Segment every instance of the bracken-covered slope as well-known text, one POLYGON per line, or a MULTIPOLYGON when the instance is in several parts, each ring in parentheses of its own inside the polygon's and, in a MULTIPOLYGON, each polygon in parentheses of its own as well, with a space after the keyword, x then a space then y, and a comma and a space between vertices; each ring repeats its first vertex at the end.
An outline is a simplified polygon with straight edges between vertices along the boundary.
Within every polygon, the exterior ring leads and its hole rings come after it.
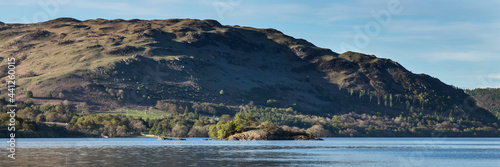
POLYGON ((479 89, 467 90, 466 89, 466 93, 472 96, 477 102, 478 106, 482 107, 486 109, 487 109, 498 118, 500 119, 500 89, 498 88, 477 88, 479 89))
MULTIPOLYGON (((29 100, 39 104, 48 103, 57 104, 65 100, 76 106, 85 104, 95 111, 101 111, 122 108, 131 108, 157 106, 163 102, 190 103, 203 103, 218 107, 216 112, 225 113, 233 113, 239 110, 238 106, 248 104, 286 108, 292 107, 303 113, 330 115, 353 112, 392 115, 418 110, 422 113, 440 113, 480 119, 487 122, 497 120, 490 113, 476 106, 473 100, 461 90, 445 84, 433 77, 423 74, 414 74, 395 62, 390 60, 353 52, 338 54, 328 49, 320 48, 302 39, 296 39, 273 29, 260 29, 236 26, 225 26, 213 20, 176 19, 164 20, 105 20, 101 19, 81 21, 69 18, 61 18, 55 20, 34 24, 10 24, 0 25, 0 54, 1 68, 6 70, 6 57, 11 56, 17 59, 17 80, 19 100, 26 101, 25 91, 33 91, 35 97, 29 100), (45 99, 46 92, 51 92, 55 98, 45 99)), ((0 76, 4 84, 6 73, 2 69, 0 76)))

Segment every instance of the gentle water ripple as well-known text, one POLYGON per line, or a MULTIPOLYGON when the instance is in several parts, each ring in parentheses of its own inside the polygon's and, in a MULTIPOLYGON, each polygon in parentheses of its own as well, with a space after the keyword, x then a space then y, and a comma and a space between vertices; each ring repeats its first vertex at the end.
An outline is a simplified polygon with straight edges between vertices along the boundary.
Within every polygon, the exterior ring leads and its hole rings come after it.
MULTIPOLYGON (((185 141, 160 141, 150 138, 114 138, 110 139, 84 138, 77 138, 73 139, 18 139, 16 160, 12 161, 6 157, 7 153, 0 157, 3 166, 125 166, 275 166, 500 166, 500 138, 443 138, 439 139, 431 138, 327 138, 323 141, 203 141, 198 138, 190 138, 185 141)), ((7 148, 6 142, 2 142, 1 146, 7 148)))

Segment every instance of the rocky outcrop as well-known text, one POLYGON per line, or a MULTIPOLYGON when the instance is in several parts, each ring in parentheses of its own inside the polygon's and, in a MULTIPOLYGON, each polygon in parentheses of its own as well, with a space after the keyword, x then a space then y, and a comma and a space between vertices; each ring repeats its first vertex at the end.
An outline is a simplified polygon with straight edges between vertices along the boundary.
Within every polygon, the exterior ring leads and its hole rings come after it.
POLYGON ((187 140, 183 138, 169 137, 157 137, 157 140, 187 140))

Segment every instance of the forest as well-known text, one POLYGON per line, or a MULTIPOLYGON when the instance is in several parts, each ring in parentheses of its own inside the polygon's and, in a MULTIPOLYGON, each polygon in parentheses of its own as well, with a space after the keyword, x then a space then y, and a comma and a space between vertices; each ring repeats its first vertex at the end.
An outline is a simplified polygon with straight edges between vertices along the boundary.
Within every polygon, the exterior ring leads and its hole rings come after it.
MULTIPOLYGON (((255 128, 262 124, 269 124, 280 127, 284 130, 295 132, 303 132, 318 137, 396 137, 415 136, 440 137, 463 136, 500 136, 497 123, 487 125, 477 120, 467 117, 459 108, 446 114, 440 113, 424 113, 421 108, 416 108, 407 113, 402 113, 393 117, 375 112, 376 114, 357 113, 352 112, 329 116, 320 116, 303 114, 292 107, 284 108, 248 105, 239 106, 239 111, 232 115, 218 110, 225 110, 216 106, 212 107, 207 104, 203 105, 196 103, 191 105, 183 104, 176 105, 172 101, 158 103, 155 108, 166 113, 164 117, 159 119, 144 119, 140 117, 127 116, 116 114, 81 112, 74 106, 62 103, 57 105, 44 104, 39 106, 28 101, 17 104, 20 109, 17 113, 16 126, 20 137, 97 137, 101 136, 118 137, 134 137, 146 134, 175 137, 226 137, 230 134, 217 134, 218 129, 224 128, 225 124, 231 127, 236 132, 243 128, 253 127, 255 128)), ((0 128, 5 130, 10 117, 6 112, 6 101, 0 98, 2 111, 0 118, 0 128)), ((8 133, 4 130, 0 133, 8 133)))
POLYGON ((474 89, 472 90, 466 89, 465 92, 470 95, 473 96, 478 105, 486 109, 487 109, 498 118, 500 119, 500 89, 488 88, 477 88, 479 89, 474 89))

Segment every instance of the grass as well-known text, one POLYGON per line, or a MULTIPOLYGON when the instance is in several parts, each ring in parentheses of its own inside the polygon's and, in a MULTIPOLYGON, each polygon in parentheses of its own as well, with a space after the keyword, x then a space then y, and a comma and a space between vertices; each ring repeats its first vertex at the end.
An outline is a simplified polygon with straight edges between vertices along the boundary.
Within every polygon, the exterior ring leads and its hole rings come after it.
POLYGON ((320 57, 323 58, 321 59, 328 61, 333 60, 335 57, 331 55, 325 55, 320 57))
POLYGON ((113 114, 120 115, 131 116, 135 118, 139 118, 148 119, 146 118, 153 119, 160 119, 165 118, 163 117, 171 114, 158 110, 148 110, 146 114, 144 110, 111 110, 109 111, 102 112, 100 113, 107 114, 113 114))
POLYGON ((66 127, 68 124, 67 123, 55 122, 42 122, 45 124, 49 126, 66 127))

